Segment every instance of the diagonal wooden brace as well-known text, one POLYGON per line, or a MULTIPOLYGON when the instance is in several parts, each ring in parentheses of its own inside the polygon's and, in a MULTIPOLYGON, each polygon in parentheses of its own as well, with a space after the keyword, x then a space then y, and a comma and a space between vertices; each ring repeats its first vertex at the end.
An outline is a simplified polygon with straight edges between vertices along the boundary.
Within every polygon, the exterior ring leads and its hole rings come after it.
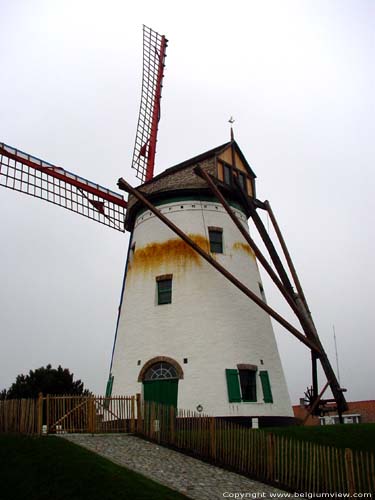
POLYGON ((312 336, 309 326, 295 301, 295 294, 291 294, 289 288, 286 288, 269 263, 259 248, 241 223, 228 203, 214 182, 211 176, 199 166, 194 169, 194 171, 197 175, 205 180, 213 194, 220 202, 249 245, 259 261, 267 272, 272 280, 275 284, 298 318, 307 336, 312 336))
POLYGON ((297 338, 305 345, 319 354, 320 351, 315 342, 307 338, 292 325, 267 304, 263 301, 252 291, 248 288, 226 269, 220 264, 208 253, 199 246, 171 221, 160 212, 140 191, 134 188, 121 177, 118 182, 119 188, 131 194, 144 205, 153 213, 176 234, 205 260, 210 264, 248 297, 297 338))

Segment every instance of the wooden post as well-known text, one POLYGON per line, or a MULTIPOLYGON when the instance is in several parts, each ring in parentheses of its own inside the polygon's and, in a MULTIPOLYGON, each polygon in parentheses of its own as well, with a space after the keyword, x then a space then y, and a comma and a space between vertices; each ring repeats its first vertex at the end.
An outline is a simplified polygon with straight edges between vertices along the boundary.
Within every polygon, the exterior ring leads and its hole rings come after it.
POLYGON ((43 401, 44 401, 42 392, 40 392, 38 396, 37 405, 38 416, 37 425, 37 433, 40 435, 42 435, 43 420, 43 401))
POLYGON ((214 460, 216 460, 216 440, 215 423, 215 419, 214 417, 210 417, 210 448, 211 458, 214 460))
POLYGON ((47 435, 49 433, 50 421, 50 396, 51 395, 47 394, 46 399, 46 431, 47 435))
POLYGON ((170 430, 169 444, 174 444, 175 440, 175 410, 174 406, 170 406, 169 410, 170 430))
POLYGON ((353 453, 351 449, 347 448, 345 450, 345 465, 346 473, 347 485, 348 493, 352 496, 354 495, 355 491, 355 480, 354 476, 353 457, 353 453))
POLYGON ((142 429, 142 415, 141 398, 141 394, 137 392, 136 397, 137 416, 137 432, 140 433, 142 429))
POLYGON ((150 402, 151 409, 150 413, 149 430, 149 434, 148 436, 150 439, 154 439, 154 434, 155 434, 154 430, 155 424, 155 402, 153 401, 150 402))
POLYGON ((268 434, 266 438, 267 440, 267 448, 268 454, 267 469, 266 478, 270 480, 274 480, 274 462, 275 464, 274 456, 275 452, 274 447, 274 438, 273 434, 268 434))
POLYGON ((130 428, 130 432, 133 433, 135 432, 135 397, 133 394, 131 397, 131 417, 130 428))
POLYGON ((87 402, 88 408, 88 432, 93 434, 95 431, 95 397, 93 396, 88 398, 87 402))

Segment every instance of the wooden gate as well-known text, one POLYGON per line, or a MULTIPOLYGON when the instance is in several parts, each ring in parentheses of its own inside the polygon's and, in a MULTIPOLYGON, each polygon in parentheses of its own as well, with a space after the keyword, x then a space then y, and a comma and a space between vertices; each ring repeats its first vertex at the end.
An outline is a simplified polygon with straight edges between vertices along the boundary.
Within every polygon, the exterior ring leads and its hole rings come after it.
POLYGON ((80 433, 135 432, 135 421, 137 417, 136 407, 140 408, 140 396, 121 396, 108 398, 100 396, 67 396, 63 395, 55 396, 48 395, 40 398, 40 407, 42 424, 42 433, 47 434, 54 433, 58 434, 69 433, 80 433))

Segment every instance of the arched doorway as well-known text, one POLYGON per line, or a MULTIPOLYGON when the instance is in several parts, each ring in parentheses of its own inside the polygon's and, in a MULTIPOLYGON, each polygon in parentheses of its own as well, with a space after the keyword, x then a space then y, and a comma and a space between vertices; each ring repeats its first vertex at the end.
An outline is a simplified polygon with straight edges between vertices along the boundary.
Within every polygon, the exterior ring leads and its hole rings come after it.
POLYGON ((141 371, 140 378, 143 383, 143 397, 145 401, 153 401, 160 403, 177 407, 178 391, 178 382, 180 378, 183 378, 182 370, 179 364, 170 358, 155 358, 147 363, 146 364, 141 371))

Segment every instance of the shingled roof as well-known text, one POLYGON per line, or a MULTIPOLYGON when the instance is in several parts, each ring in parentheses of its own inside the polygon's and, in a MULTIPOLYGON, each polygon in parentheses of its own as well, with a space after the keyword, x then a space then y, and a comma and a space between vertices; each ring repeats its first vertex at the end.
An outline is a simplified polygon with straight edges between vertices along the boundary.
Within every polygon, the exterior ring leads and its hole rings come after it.
MULTIPOLYGON (((150 196, 152 200, 160 199, 164 199, 168 196, 179 196, 188 194, 188 193, 209 191, 206 182, 194 173, 194 168, 198 165, 208 173, 213 176, 217 176, 217 171, 216 161, 217 157, 230 147, 234 146, 235 150, 251 177, 256 178, 255 174, 246 160, 238 145, 235 141, 230 141, 198 155, 167 169, 150 180, 138 187, 140 191, 150 196)), ((125 224, 128 231, 134 221, 135 214, 141 206, 133 196, 129 196, 125 224)))
POLYGON ((223 144, 191 158, 169 168, 165 170, 161 173, 157 175, 152 179, 141 186, 145 186, 148 184, 153 182, 158 179, 168 175, 172 174, 177 171, 183 169, 192 165, 196 166, 197 164, 202 162, 219 154, 233 144, 237 151, 243 162, 249 170, 249 173, 256 179, 256 175, 247 161, 236 141, 229 141, 223 144))

